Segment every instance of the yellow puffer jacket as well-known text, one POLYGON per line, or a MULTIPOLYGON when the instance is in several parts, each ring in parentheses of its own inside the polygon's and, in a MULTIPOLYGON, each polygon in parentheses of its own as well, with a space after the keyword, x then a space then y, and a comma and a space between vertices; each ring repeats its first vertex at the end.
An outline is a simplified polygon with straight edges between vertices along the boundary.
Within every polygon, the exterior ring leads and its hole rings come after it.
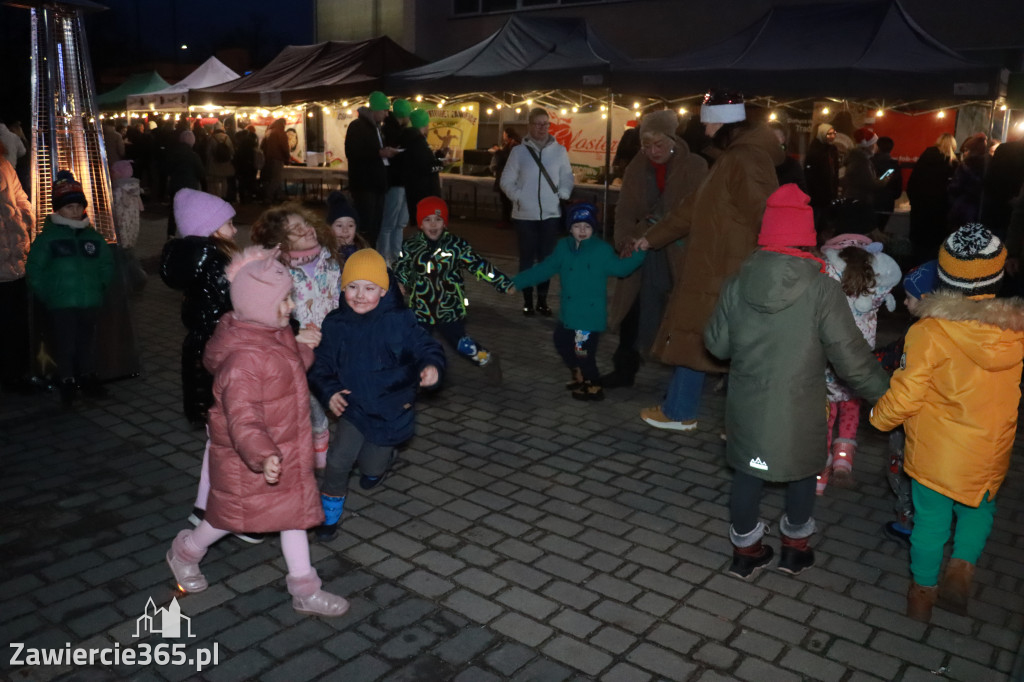
POLYGON ((889 389, 872 410, 870 422, 884 432, 904 423, 907 439, 904 469, 916 481, 958 502, 977 507, 989 493, 994 498, 1006 476, 1016 429, 1024 348, 1024 303, 1019 299, 972 299, 950 293, 936 293, 922 300, 921 319, 908 330, 901 368, 894 373, 889 389))

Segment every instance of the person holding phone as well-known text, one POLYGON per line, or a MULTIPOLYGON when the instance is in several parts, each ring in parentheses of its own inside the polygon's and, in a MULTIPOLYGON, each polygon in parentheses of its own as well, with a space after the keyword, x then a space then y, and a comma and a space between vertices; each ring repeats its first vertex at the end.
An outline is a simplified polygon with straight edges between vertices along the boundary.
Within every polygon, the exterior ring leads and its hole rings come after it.
POLYGON ((870 128, 863 127, 855 130, 854 137, 857 146, 848 152, 844 166, 846 171, 840 181, 843 196, 846 201, 839 228, 841 232, 848 233, 866 234, 876 228, 875 211, 876 195, 885 190, 887 181, 879 179, 871 160, 876 150, 876 145, 880 137, 870 128))
POLYGON ((895 144, 891 137, 881 136, 876 144, 876 152, 871 158, 871 163, 880 179, 885 181, 885 188, 875 193, 875 209, 876 225, 879 230, 884 230, 893 212, 896 201, 903 192, 903 180, 898 161, 891 156, 895 144))

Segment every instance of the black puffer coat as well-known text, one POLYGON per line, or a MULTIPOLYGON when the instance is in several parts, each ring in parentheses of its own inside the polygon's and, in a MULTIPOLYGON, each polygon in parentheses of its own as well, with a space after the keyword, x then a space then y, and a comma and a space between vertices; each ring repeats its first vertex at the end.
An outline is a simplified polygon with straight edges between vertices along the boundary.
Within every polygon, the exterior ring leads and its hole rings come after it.
POLYGON ((203 366, 202 355, 207 342, 211 338, 222 315, 232 309, 229 293, 229 284, 223 273, 230 259, 209 238, 190 236, 168 241, 163 250, 161 262, 161 278, 170 288, 184 292, 180 317, 187 330, 182 349, 182 385, 184 414, 192 422, 204 421, 207 411, 212 404, 212 377, 203 366))

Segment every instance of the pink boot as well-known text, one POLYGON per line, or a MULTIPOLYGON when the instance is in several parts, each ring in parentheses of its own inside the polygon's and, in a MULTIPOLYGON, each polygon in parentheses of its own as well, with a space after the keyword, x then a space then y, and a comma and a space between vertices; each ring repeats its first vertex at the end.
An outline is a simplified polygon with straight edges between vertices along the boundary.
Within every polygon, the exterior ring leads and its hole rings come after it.
POLYGON ((833 461, 832 466, 833 472, 832 483, 837 486, 845 488, 852 488, 855 484, 852 468, 857 446, 856 442, 844 439, 836 439, 832 448, 833 461))
POLYGON ((200 592, 208 588, 208 583, 199 568, 199 563, 206 554, 205 550, 198 552, 189 549, 184 540, 192 535, 193 530, 181 530, 172 543, 172 546, 165 557, 181 591, 191 593, 200 592))
POLYGON ((330 431, 323 431, 322 433, 313 433, 313 438, 315 461, 315 468, 321 470, 326 467, 327 452, 329 447, 329 443, 330 431))
POLYGON ((309 573, 304 576, 294 577, 290 574, 286 576, 286 580, 289 593, 293 596, 293 608, 300 613, 330 617, 336 617, 345 614, 349 608, 349 603, 346 599, 328 592, 321 590, 322 582, 317 575, 316 570, 311 568, 309 573))

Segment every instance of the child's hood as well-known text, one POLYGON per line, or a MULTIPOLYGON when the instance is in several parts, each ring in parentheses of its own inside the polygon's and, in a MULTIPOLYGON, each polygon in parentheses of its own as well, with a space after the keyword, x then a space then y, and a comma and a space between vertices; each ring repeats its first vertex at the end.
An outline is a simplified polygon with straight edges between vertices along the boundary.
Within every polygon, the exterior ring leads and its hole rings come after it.
POLYGON ((930 318, 938 321, 936 332, 945 334, 954 344, 978 366, 988 371, 998 371, 1008 369, 1020 364, 1024 355, 1024 302, 1019 299, 992 299, 972 300, 960 294, 951 292, 935 292, 921 300, 920 315, 922 320, 930 318))
POLYGON ((739 275, 740 296, 748 304, 756 310, 767 313, 776 313, 789 307, 802 296, 811 283, 820 275, 820 266, 818 261, 779 253, 759 250, 750 256, 741 268, 739 275))
POLYGON ((290 327, 276 329, 255 323, 238 320, 233 313, 227 313, 220 318, 214 334, 204 349, 203 358, 204 365, 211 373, 215 373, 236 352, 241 350, 248 353, 264 351, 281 344, 295 344, 294 335, 290 327))

